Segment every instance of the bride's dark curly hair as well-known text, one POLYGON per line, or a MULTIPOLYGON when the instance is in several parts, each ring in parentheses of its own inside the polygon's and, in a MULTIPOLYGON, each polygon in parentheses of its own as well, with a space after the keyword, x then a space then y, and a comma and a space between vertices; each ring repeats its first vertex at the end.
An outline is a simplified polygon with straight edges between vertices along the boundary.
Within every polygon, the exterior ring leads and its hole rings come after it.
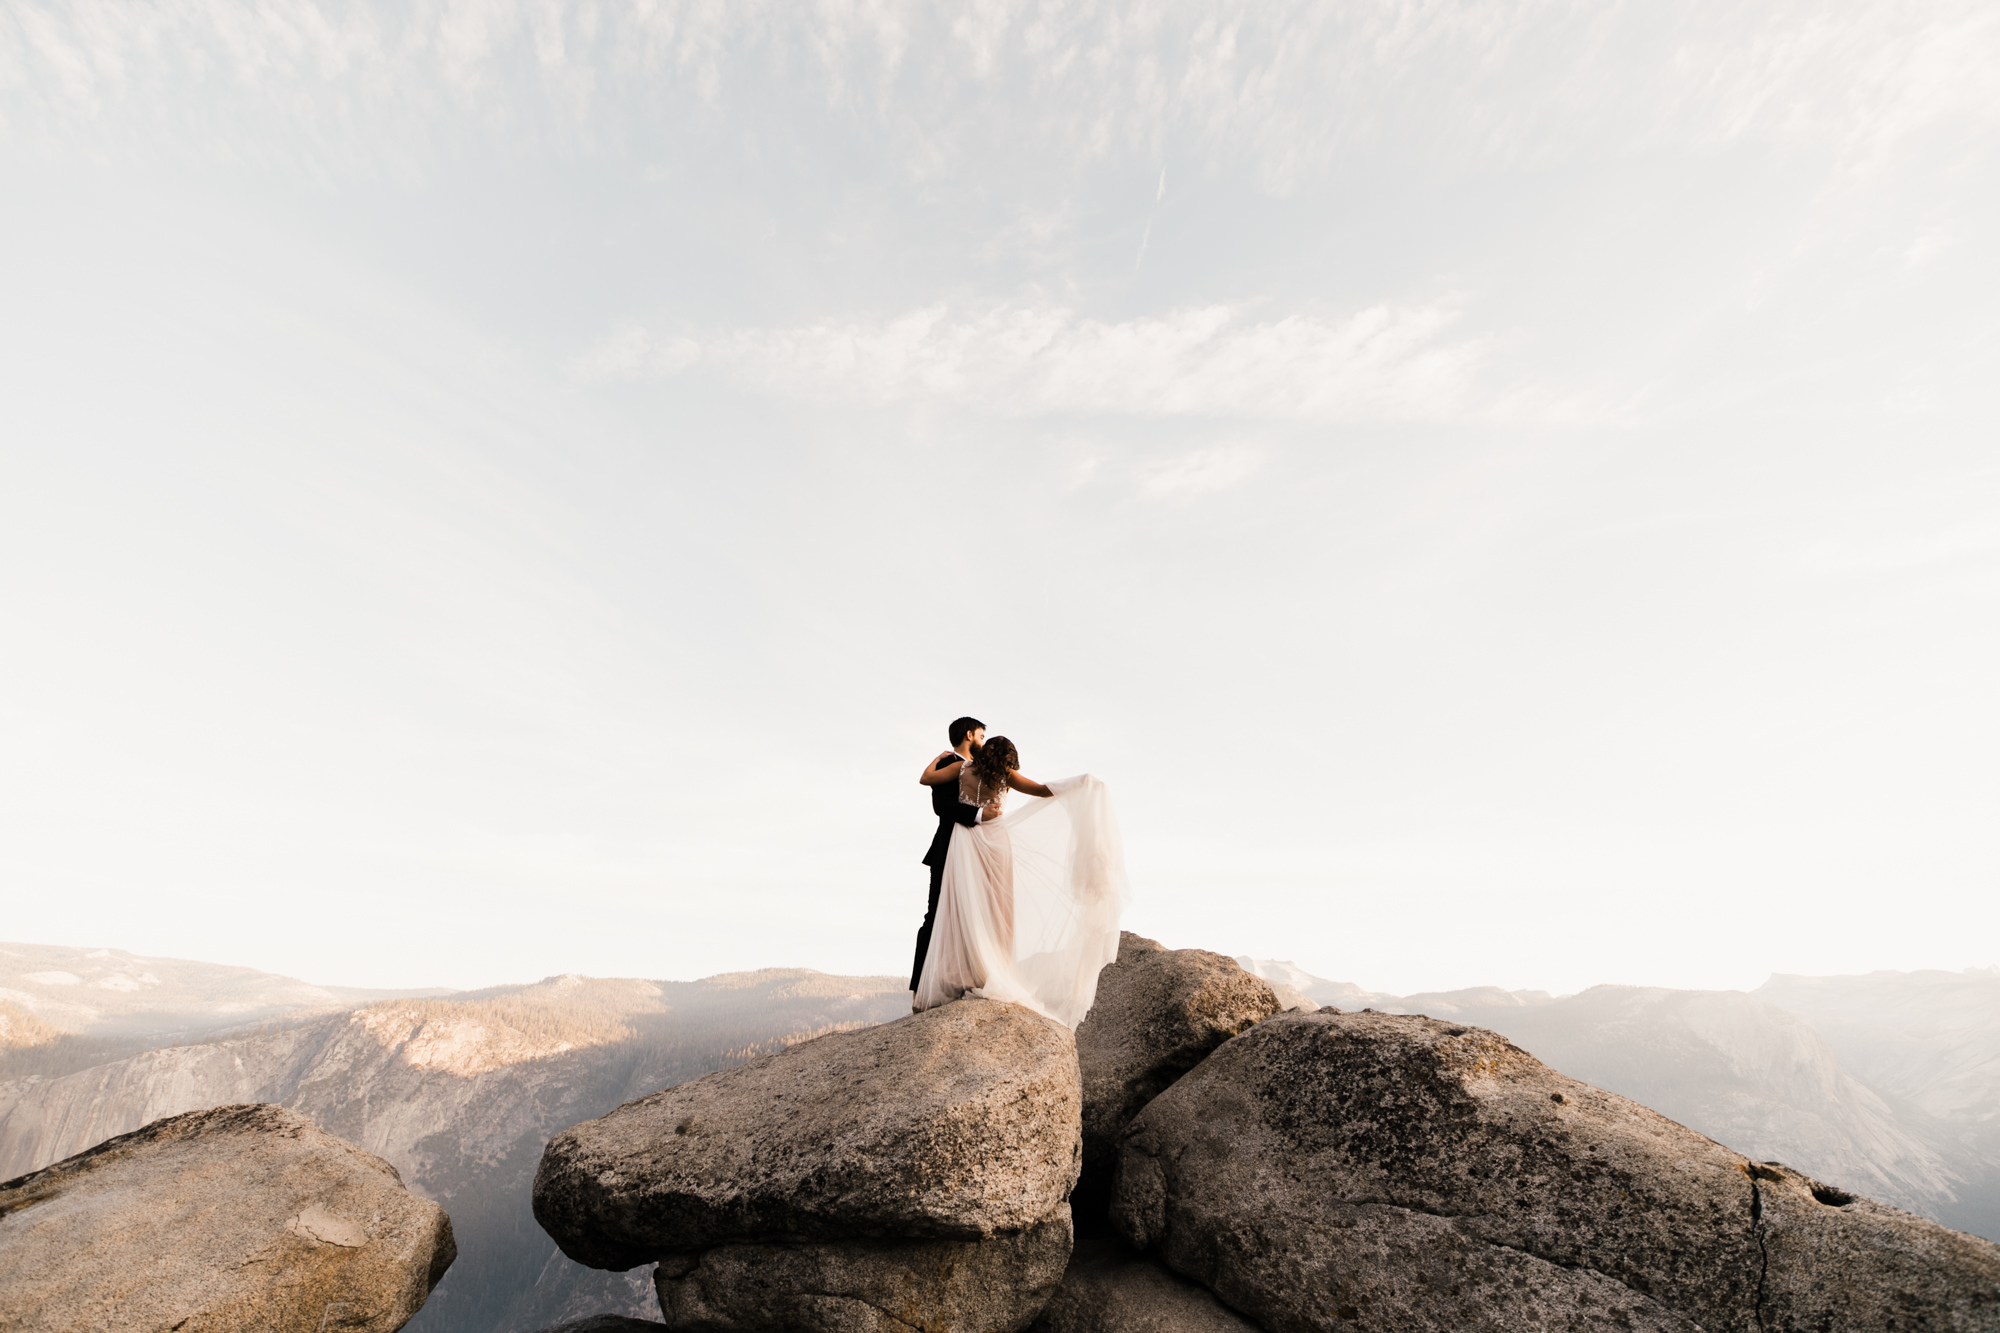
POLYGON ((990 737, 974 754, 970 763, 971 772, 980 785, 981 792, 989 798, 1005 788, 1007 772, 1020 768, 1017 748, 1007 737, 990 737))

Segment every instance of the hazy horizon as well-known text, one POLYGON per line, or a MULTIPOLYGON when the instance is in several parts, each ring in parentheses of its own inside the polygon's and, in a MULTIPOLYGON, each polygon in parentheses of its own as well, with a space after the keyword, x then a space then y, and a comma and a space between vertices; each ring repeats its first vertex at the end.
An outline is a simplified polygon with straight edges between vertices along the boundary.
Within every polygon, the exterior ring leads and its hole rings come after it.
POLYGON ((2000 14, 1966 1, 1577 10, 1557 5, 1060 3, 750 5, 272 0, 251 10, 16 0, 0 19, 0 392, 0 880, 10 933, 376 985, 481 986, 556 973, 691 977, 791 961, 832 973, 898 974, 923 908, 927 806, 912 777, 960 712, 1016 739, 1030 775, 1098 774, 1119 801, 1136 895, 1130 930, 1402 994, 1482 984, 1570 993, 1598 982, 1749 989, 1770 973, 1829 975, 2000 963, 2000 375, 2000 178, 2000 14))
MULTIPOLYGON (((213 958, 184 958, 119 950, 140 962, 191 964, 242 969, 295 981, 323 989, 405 991, 429 990, 457 994, 539 984, 568 974, 595 980, 630 979, 679 983, 710 981, 719 977, 805 968, 805 964, 777 960, 754 968, 676 977, 653 973, 616 976, 564 969, 534 977, 516 977, 488 982, 478 987, 440 987, 419 979, 404 979, 400 985, 362 987, 336 977, 292 976, 238 961, 213 958)), ((1961 969, 1879 969, 1873 972, 1809 977, 1813 980, 1846 980, 1875 976, 1910 976, 1929 971, 1951 976, 2000 975, 2000 966, 1974 966, 1961 969)), ((40 949, 70 949, 98 955, 112 946, 51 944, 47 942, 0 940, 0 953, 16 945, 40 949)), ((1547 992, 1543 988, 1523 987, 1503 988, 1518 993, 1547 993, 1554 999, 1567 999, 1598 986, 1635 986, 1639 984, 1607 979, 1573 991, 1547 992)), ((1302 968, 1314 981, 1355 984, 1365 991, 1386 995, 1398 994, 1350 977, 1326 977, 1302 968)), ((1456 986, 1401 993, 1405 996, 1486 989, 1494 984, 1474 980, 1456 986)), ((1705 989, 1753 992, 1774 980, 1804 975, 1773 972, 1753 986, 1705 989)), ((1260 958, 1250 960, 1261 967, 1272 965, 1298 967, 1294 959, 1260 958)), ((870 974, 828 974, 900 978, 901 971, 870 974)), ((1171 948, 1201 948, 1205 945, 1168 941, 1171 948)), ((78 998, 88 998, 88 991, 78 991, 78 998)), ((57 993, 70 994, 65 985, 57 993)), ((1246 955, 1232 955, 1241 961, 1246 955)))

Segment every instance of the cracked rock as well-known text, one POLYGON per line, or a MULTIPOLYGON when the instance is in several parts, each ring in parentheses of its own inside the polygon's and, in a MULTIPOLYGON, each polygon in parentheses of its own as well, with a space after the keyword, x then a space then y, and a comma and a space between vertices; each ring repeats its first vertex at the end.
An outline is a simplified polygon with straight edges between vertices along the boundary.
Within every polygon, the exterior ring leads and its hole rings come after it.
POLYGON ((322 1131, 302 1115, 272 1105, 235 1105, 161 1119, 37 1172, 0 1184, 0 1328, 22 1333, 184 1329, 184 1333, 261 1333, 268 1329, 340 1329, 355 1333, 392 1333, 415 1315, 456 1255, 449 1220, 438 1205, 409 1193, 390 1164, 322 1131))
POLYGON ((2000 1330, 2000 1246, 1939 1225, 1889 1205, 1836 1190, 1779 1164, 1749 1164, 1757 1192, 1757 1233, 1768 1263, 1758 1305, 1759 1327, 1770 1330, 1879 1329, 2000 1330))
POLYGON ((1202 950, 1168 950, 1154 941, 1123 931, 1117 958, 1100 972, 1095 1003, 1075 1034, 1083 1096, 1082 1126, 1085 1193, 1096 1193, 1099 1208, 1116 1162, 1120 1137, 1131 1120, 1145 1105, 1225 1041, 1279 1011, 1280 1003, 1268 982, 1245 971, 1233 958, 1202 950))
POLYGON ((2000 1329, 2000 1247, 1878 1205, 1833 1207, 1813 1195, 1814 1185, 1757 1179, 1754 1163, 1639 1105, 1559 1075, 1492 1032, 1422 1018, 1325 1012, 1276 1016, 1229 1041, 1145 1107, 1121 1144, 1111 1220, 1126 1237, 1266 1328, 1292 1330, 1632 1329, 1716 1333, 1792 1330, 2000 1329), (1866 1284, 1872 1296, 1844 1305, 1840 1294, 1866 1284))
POLYGON ((1061 1279, 1072 1248, 1071 1222, 1067 1208, 1022 1232, 980 1240, 866 1240, 726 1245, 688 1256, 670 1256, 657 1267, 654 1279, 668 1327, 710 1333, 945 1333, 1016 1333, 1033 1321, 1061 1279))

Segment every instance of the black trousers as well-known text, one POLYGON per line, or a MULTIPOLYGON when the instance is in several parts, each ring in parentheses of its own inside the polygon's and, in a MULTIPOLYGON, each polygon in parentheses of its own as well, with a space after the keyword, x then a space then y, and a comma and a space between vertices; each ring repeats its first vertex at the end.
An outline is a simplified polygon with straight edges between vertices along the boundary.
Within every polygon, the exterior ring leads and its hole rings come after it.
POLYGON ((943 857, 930 867, 928 907, 916 937, 915 955, 911 977, 910 988, 913 993, 918 987, 929 947, 941 891, 943 867, 943 857))

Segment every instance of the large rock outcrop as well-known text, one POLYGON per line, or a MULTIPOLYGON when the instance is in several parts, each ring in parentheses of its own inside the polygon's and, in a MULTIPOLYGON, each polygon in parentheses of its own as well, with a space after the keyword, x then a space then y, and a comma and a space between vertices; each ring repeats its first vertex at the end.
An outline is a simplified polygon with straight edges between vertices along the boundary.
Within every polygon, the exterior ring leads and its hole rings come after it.
POLYGON ((390 1164, 322 1131, 299 1114, 269 1105, 235 1105, 162 1119, 37 1172, 0 1184, 0 1327, 24 1333, 170 1329, 222 1333, 304 1328, 391 1333, 414 1316, 456 1255, 449 1220, 437 1205, 408 1193, 390 1164))
POLYGON ((636 1101, 555 1136, 534 1181, 534 1215, 568 1255, 591 1266, 622 1269, 657 1259, 656 1284, 669 1326, 703 1330, 948 1328, 957 1333, 1012 1333, 1033 1319, 1061 1276, 1072 1241, 1067 1198, 1079 1170, 1081 1098, 1073 1040, 1066 1029, 1017 1006, 970 998, 878 1027, 829 1035, 636 1101))
POLYGON ((1278 999, 1267 982, 1245 971, 1233 958, 1202 950, 1168 950, 1155 941, 1124 931, 1116 960, 1100 972, 1095 1004, 1075 1034, 1083 1091, 1083 1149, 1086 1177, 1107 1188, 1123 1132, 1138 1111, 1225 1041, 1280 1010, 1278 999))
POLYGON ((1267 1327, 1290 1329, 1630 1328, 1775 1333, 1781 1329, 2000 1329, 2000 1247, 1881 1205, 1864 1203, 1734 1153, 1640 1106, 1557 1074, 1493 1033, 1423 1018, 1326 1012, 1278 1016, 1226 1044, 1139 1114, 1122 1145, 1112 1218, 1124 1235, 1267 1327))
POLYGON ((877 1027, 826 1036, 640 1099, 558 1134, 548 1145, 534 1183, 534 1216, 572 1259, 596 1267, 622 1270, 670 1254, 735 1241, 922 1237, 976 1239, 1023 1231, 1060 1209, 1079 1169, 1080 1096, 1072 1040, 1065 1029, 1018 1006, 968 999, 877 1027))

